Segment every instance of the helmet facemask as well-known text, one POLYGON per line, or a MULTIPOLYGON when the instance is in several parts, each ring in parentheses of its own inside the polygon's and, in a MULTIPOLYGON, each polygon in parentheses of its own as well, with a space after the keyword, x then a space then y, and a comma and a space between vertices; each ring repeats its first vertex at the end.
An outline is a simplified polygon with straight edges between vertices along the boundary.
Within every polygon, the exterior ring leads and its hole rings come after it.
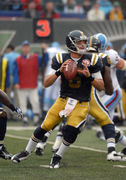
POLYGON ((86 52, 87 43, 87 39, 85 39, 85 38, 81 40, 82 39, 77 39, 77 38, 74 40, 73 41, 71 37, 69 37, 70 42, 71 40, 72 48, 68 48, 68 50, 70 50, 72 52, 77 53, 82 55, 83 54, 86 52))

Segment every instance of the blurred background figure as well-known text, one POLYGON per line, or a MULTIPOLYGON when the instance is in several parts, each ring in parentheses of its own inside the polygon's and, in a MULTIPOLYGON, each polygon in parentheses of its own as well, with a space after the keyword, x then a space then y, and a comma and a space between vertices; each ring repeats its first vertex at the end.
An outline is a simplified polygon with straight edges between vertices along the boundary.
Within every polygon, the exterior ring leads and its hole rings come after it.
POLYGON ((100 10, 104 12, 105 14, 105 15, 109 13, 112 9, 113 8, 112 3, 110 0, 98 0, 100 6, 100 10))
MULTIPOLYGON (((32 0, 35 2, 36 6, 36 10, 38 11, 42 11, 42 8, 43 0, 32 0)), ((24 10, 28 8, 28 3, 31 1, 29 0, 21 0, 22 9, 24 10)))
POLYGON ((16 10, 21 10, 22 9, 20 0, 9 0, 8 4, 9 2, 9 10, 18 11, 16 10))
POLYGON ((124 20, 124 13, 121 7, 119 2, 117 1, 116 0, 113 4, 113 9, 107 14, 106 18, 110 20, 115 20, 119 21, 124 20))
POLYGON ((60 16, 60 15, 55 9, 54 3, 50 1, 45 4, 45 9, 42 11, 41 16, 43 18, 59 18, 60 16))
MULTIPOLYGON (((42 60, 43 60, 41 56, 39 56, 35 53, 30 54, 30 43, 27 41, 23 41, 25 42, 22 42, 22 51, 21 55, 16 59, 13 75, 14 73, 14 84, 17 91, 19 102, 19 104, 22 109, 24 114, 26 114, 27 108, 27 98, 29 98, 30 103, 31 103, 34 115, 34 125, 37 125, 39 121, 40 111, 38 94, 37 83, 38 79, 39 67, 41 68, 42 60)), ((44 59, 47 65, 48 59, 48 55, 49 54, 45 53, 44 59)), ((25 115, 24 120, 24 125, 28 125, 28 119, 25 115)))
MULTIPOLYGON (((119 71, 118 74, 119 76, 120 74, 119 78, 119 82, 121 82, 121 85, 120 83, 122 90, 122 105, 124 116, 124 120, 126 120, 126 71, 122 72, 119 71)), ((120 54, 121 57, 126 60, 126 42, 123 46, 121 51, 120 54)))
POLYGON ((105 20, 105 15, 103 11, 101 10, 100 9, 99 3, 97 1, 89 12, 88 10, 87 17, 87 19, 90 21, 100 21, 105 20))
POLYGON ((88 11, 91 10, 93 2, 92 4, 91 0, 83 0, 83 2, 82 6, 83 10, 86 14, 87 16, 88 11))
POLYGON ((4 59, 5 57, 8 61, 10 74, 11 76, 13 73, 13 69, 14 63, 16 60, 16 59, 19 55, 19 53, 15 52, 15 47, 11 44, 9 44, 6 49, 4 56, 4 59))
MULTIPOLYGON (((13 86, 13 76, 14 64, 16 61, 16 59, 19 55, 20 54, 16 52, 15 49, 14 45, 10 44, 9 44, 6 49, 5 51, 4 58, 6 58, 8 62, 8 66, 10 75, 9 79, 10 77, 10 86, 8 94, 11 99, 11 101, 14 105, 18 106, 18 100, 17 95, 15 91, 15 88, 13 86)), ((10 112, 9 113, 9 119, 14 119, 14 114, 10 112)))
POLYGON ((40 13, 36 10, 36 2, 35 4, 34 0, 30 0, 28 4, 28 8, 24 11, 23 16, 25 18, 33 18, 31 19, 35 18, 39 18, 40 17, 40 13))
POLYGON ((84 9, 79 5, 76 4, 75 0, 67 0, 67 2, 65 6, 64 7, 64 13, 82 13, 80 14, 84 13, 84 9))

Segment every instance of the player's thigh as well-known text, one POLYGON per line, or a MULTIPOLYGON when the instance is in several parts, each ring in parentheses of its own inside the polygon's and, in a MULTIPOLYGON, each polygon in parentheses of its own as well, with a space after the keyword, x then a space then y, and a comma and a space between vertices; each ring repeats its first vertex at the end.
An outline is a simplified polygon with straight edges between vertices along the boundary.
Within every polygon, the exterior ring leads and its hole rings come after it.
POLYGON ((89 109, 89 104, 88 102, 84 102, 80 103, 78 102, 74 109, 70 114, 68 117, 67 123, 66 124, 77 128, 79 127, 84 123, 88 113, 89 109))
POLYGON ((66 104, 67 100, 62 98, 58 98, 54 104, 52 106, 48 112, 45 119, 42 124, 41 127, 47 131, 51 130, 56 124, 61 123, 59 122, 63 119, 61 117, 60 119, 59 112, 64 109, 66 104))
POLYGON ((91 99, 89 103, 89 114, 94 117, 100 126, 103 126, 108 124, 112 124, 111 118, 110 117, 109 112, 106 107, 105 107, 103 103, 98 95, 92 92, 91 95, 91 99))

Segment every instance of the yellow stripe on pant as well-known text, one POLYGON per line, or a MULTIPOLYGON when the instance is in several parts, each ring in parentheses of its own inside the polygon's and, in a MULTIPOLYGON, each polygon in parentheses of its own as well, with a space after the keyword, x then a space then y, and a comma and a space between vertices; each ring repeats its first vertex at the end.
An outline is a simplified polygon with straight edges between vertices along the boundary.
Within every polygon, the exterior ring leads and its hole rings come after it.
MULTIPOLYGON (((55 125, 60 123, 61 122, 63 118, 60 118, 59 113, 60 111, 65 109, 65 106, 67 102, 68 98, 64 99, 59 97, 54 104, 50 109, 47 114, 47 115, 44 121, 41 126, 44 130, 48 131, 52 129, 55 125)), ((66 124, 74 127, 77 127, 82 124, 87 115, 89 108, 88 102, 83 102, 81 103, 78 101, 75 107, 71 113, 69 114, 68 119, 66 124)))
POLYGON ((92 88, 91 95, 91 99, 89 103, 89 114, 94 117, 100 126, 103 126, 109 124, 113 124, 113 123, 110 118, 108 111, 102 102, 101 103, 100 97, 95 94, 95 90, 96 89, 92 88))

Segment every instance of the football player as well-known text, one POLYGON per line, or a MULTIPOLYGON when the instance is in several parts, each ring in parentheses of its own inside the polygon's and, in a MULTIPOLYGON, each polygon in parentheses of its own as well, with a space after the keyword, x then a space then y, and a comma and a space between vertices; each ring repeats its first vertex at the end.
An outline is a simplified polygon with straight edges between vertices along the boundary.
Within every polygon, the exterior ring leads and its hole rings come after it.
MULTIPOLYGON (((108 160, 123 160, 119 154, 118 156, 116 152, 115 151, 115 134, 114 125, 110 117, 109 113, 107 109, 103 103, 98 95, 95 95, 95 90, 96 89, 92 88, 91 95, 91 99, 89 103, 89 114, 93 116, 97 121, 102 128, 107 141, 108 152, 107 159, 108 160)), ((109 95, 112 95, 113 91, 112 81, 110 75, 110 68, 109 70, 110 65, 110 61, 109 57, 105 54, 104 53, 100 53, 99 55, 103 64, 103 66, 101 70, 101 73, 104 80, 105 89, 105 93, 109 95)), ((88 40, 88 49, 87 47, 88 52, 93 53, 93 52, 98 53, 100 46, 101 48, 101 44, 100 40, 93 36, 91 36, 88 40)), ((62 132, 60 131, 57 136, 56 141, 53 147, 53 152, 54 150, 56 151, 59 149, 61 141, 62 132)), ((42 150, 43 149, 42 147, 42 143, 41 146, 42 150)), ((61 149, 60 152, 61 154, 61 149)), ((57 154, 59 153, 58 151, 57 154)))
MULTIPOLYGON (((0 109, 0 123, 1 121, 0 126, 0 157, 4 159, 11 159, 11 155, 12 156, 6 149, 4 145, 4 140, 6 132, 7 122, 7 114, 3 108, 1 106, 0 109)), ((10 101, 6 93, 1 90, 0 91, 0 103, 1 103, 9 108, 12 112, 16 112, 18 115, 18 117, 23 118, 23 114, 21 110, 19 108, 15 108, 15 107, 10 101)))
MULTIPOLYGON (((102 93, 95 89, 95 93, 94 96, 97 100, 98 101, 102 100, 106 107, 109 111, 111 116, 111 119, 113 119, 114 112, 116 107, 120 101, 122 96, 121 91, 117 78, 116 73, 116 69, 125 70, 126 70, 126 61, 120 57, 116 51, 112 49, 106 50, 107 38, 104 34, 100 33, 96 34, 95 37, 99 39, 101 43, 101 46, 98 51, 100 51, 99 56, 102 56, 103 52, 108 55, 108 56, 110 60, 110 73, 112 81, 112 82, 114 89, 113 94, 110 96, 109 96, 103 91, 102 93), (99 97, 100 95, 100 99, 99 97)), ((116 128, 116 142, 120 141, 119 142, 126 147, 126 138, 123 134, 122 131, 116 128)), ((126 155, 126 149, 125 147, 122 151, 122 154, 125 155, 126 155)))
POLYGON ((100 90, 104 89, 104 84, 102 78, 98 79, 92 76, 92 74, 100 74, 100 70, 102 66, 101 62, 97 54, 85 54, 86 50, 87 38, 82 31, 74 30, 67 35, 66 40, 66 44, 68 49, 68 53, 62 53, 64 54, 58 53, 52 60, 52 69, 49 75, 46 76, 44 82, 44 86, 47 87, 51 86, 56 80, 61 75, 61 87, 60 96, 53 105, 48 112, 46 117, 44 121, 40 127, 36 128, 26 147, 24 151, 13 156, 12 159, 13 162, 17 163, 27 158, 31 153, 35 147, 38 142, 43 138, 44 134, 52 129, 57 124, 62 120, 64 116, 68 117, 65 127, 63 129, 63 141, 57 153, 51 158, 50 168, 59 168, 61 159, 64 153, 70 145, 70 144, 74 143, 76 139, 79 132, 79 128, 85 123, 89 108, 90 94, 92 85, 100 90), (73 80, 68 80, 64 77, 63 71, 69 63, 69 58, 76 62, 78 68, 78 72, 73 80))
MULTIPOLYGON (((111 160, 118 160, 121 158, 113 155, 117 153, 114 151, 115 147, 115 138, 114 140, 115 135, 114 130, 114 126, 111 120, 109 113, 107 109, 102 102, 97 101, 95 97, 94 99, 94 90, 92 87, 91 95, 91 99, 89 103, 90 107, 89 110, 89 114, 96 118, 99 124, 102 128, 106 137, 107 140, 108 154, 107 158, 109 161, 111 156, 111 160)), ((101 59, 103 66, 101 70, 102 76, 104 80, 105 90, 106 94, 107 94, 111 95, 113 92, 112 80, 111 80, 109 67, 110 65, 110 61, 107 55, 106 55, 102 53, 102 59, 101 59)), ((96 54, 98 51, 98 47, 99 49, 101 44, 100 41, 98 39, 92 36, 93 37, 88 38, 88 45, 89 43, 87 50, 91 53, 95 52, 96 54)), ((57 135, 56 140, 52 148, 52 151, 55 152, 58 150, 62 141, 62 135, 63 137, 62 130, 62 125, 60 131, 58 131, 57 135)), ((40 147, 39 151, 43 152, 45 145, 45 141, 43 141, 39 147, 40 147)), ((47 140, 46 136, 47 132, 44 137, 43 140, 47 140)), ((86 62, 88 63, 87 59, 86 62)))

